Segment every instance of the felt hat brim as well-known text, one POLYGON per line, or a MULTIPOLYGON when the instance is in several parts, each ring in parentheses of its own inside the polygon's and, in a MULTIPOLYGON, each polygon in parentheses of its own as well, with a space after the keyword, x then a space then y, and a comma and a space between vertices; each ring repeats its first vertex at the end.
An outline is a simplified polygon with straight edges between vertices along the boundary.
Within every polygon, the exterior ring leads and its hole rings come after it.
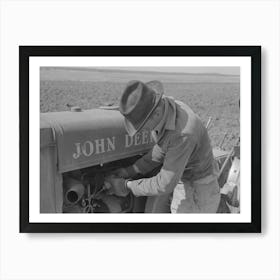
POLYGON ((143 128, 143 127, 158 105, 163 95, 163 86, 161 82, 155 80, 153 81, 147 82, 146 85, 154 90, 156 94, 156 97, 154 105, 146 117, 137 127, 130 122, 126 117, 124 120, 124 124, 129 136, 133 136, 143 128))

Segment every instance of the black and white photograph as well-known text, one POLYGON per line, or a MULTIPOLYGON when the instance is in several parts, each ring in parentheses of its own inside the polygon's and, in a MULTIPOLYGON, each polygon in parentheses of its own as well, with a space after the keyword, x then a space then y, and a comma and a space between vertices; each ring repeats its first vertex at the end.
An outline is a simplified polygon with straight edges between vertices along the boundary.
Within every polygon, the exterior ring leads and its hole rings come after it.
MULTIPOLYGON (((39 47, 21 48, 23 57, 25 50, 30 51, 29 64, 29 89, 30 129, 34 136, 29 138, 30 158, 34 176, 30 177, 29 200, 29 222, 54 223, 64 226, 68 223, 77 224, 76 230, 83 231, 81 225, 100 224, 104 227, 117 224, 108 231, 127 231, 125 225, 136 225, 137 231, 144 222, 148 227, 140 230, 176 231, 176 227, 196 225, 187 230, 194 231, 200 225, 210 231, 237 231, 247 224, 253 224, 252 218, 259 206, 257 200, 253 200, 252 182, 250 174, 251 156, 258 157, 259 149, 251 147, 251 102, 258 101, 258 80, 251 84, 252 75, 258 74, 258 65, 253 65, 250 52, 258 58, 260 47, 245 48, 201 47, 200 51, 205 51, 205 56, 195 56, 197 48, 180 47, 181 55, 177 56, 175 47, 138 47, 107 47, 105 56, 102 48, 90 47, 71 48, 79 55, 68 56, 69 47, 39 47), (37 53, 50 51, 50 55, 32 56, 32 50, 37 53), (90 57, 81 53, 86 49, 91 53, 90 57), (255 96, 251 90, 251 85, 256 91, 255 96), (125 55, 113 55, 120 51, 125 55), (211 222, 212 228, 206 228, 211 222), (229 228, 223 227, 226 222, 229 228), (160 56, 160 50, 165 54, 160 56), (125 52, 129 49, 131 54, 125 52), (228 55, 223 54, 224 49, 228 55)), ((258 189, 256 185, 255 196, 258 189)))
POLYGON ((112 68, 76 67, 40 67, 40 213, 47 213, 239 213, 240 189, 240 148, 239 144, 240 132, 240 115, 239 111, 240 95, 240 67, 116 67, 112 68))

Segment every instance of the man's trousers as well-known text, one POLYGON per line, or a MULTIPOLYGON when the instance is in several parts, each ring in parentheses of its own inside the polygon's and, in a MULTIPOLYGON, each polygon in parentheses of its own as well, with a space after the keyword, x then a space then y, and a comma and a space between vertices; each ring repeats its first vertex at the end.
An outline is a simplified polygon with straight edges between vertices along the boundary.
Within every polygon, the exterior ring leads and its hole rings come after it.
POLYGON ((145 212, 148 213, 210 213, 216 213, 220 202, 220 190, 219 185, 217 179, 217 174, 212 174, 198 180, 193 181, 185 180, 182 178, 176 186, 172 194, 150 197, 148 197, 146 204, 145 212))

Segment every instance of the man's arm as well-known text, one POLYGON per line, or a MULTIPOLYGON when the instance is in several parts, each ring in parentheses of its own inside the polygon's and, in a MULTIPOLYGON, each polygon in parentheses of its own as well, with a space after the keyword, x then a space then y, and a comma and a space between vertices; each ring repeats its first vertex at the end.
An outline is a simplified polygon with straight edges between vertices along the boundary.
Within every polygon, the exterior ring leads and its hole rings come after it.
POLYGON ((163 163, 164 153, 161 148, 157 145, 155 145, 151 150, 134 163, 134 164, 124 168, 122 167, 112 171, 112 175, 113 174, 119 177, 127 179, 129 178, 133 178, 137 175, 140 174, 144 175, 148 173, 163 163))
POLYGON ((165 156, 163 166, 158 174, 152 178, 142 179, 127 182, 127 187, 132 191, 135 196, 150 196, 159 195, 167 193, 171 193, 179 181, 184 171, 186 165, 196 145, 194 139, 190 136, 183 136, 174 135, 170 138, 167 152, 165 156))
POLYGON ((164 159, 165 155, 164 151, 158 146, 160 145, 155 144, 151 150, 146 154, 134 163, 133 166, 132 166, 135 171, 136 172, 144 175, 155 169, 157 167, 161 165, 164 159))

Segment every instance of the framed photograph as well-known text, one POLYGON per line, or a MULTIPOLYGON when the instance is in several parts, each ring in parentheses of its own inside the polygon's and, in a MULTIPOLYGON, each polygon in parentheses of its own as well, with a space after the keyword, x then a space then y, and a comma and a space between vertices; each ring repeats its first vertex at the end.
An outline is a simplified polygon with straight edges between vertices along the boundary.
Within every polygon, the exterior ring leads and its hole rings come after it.
POLYGON ((139 232, 170 232, 261 232, 261 46, 19 46, 20 150, 20 232, 139 232))

